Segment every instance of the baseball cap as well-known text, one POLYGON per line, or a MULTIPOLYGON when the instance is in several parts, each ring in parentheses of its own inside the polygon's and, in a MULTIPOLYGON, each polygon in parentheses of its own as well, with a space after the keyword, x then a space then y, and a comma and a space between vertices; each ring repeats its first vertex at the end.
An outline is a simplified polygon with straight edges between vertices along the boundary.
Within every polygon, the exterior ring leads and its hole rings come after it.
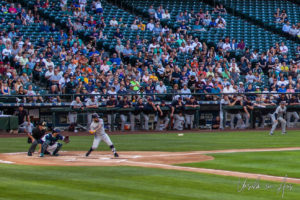
POLYGON ((280 104, 285 104, 286 102, 285 101, 281 101, 280 104))
POLYGON ((60 129, 56 128, 51 132, 54 133, 60 133, 61 132, 60 129))
POLYGON ((97 113, 93 113, 95 114, 92 114, 92 118, 99 118, 99 115, 97 113))
POLYGON ((39 122, 35 125, 40 126, 44 126, 43 122, 39 122))

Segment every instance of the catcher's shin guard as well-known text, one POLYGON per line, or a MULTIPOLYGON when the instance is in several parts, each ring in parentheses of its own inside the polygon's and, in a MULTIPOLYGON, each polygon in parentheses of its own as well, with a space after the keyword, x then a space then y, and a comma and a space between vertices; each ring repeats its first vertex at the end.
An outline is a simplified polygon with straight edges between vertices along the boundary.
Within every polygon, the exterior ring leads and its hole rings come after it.
POLYGON ((57 155, 58 151, 60 150, 63 145, 60 143, 59 144, 58 142, 57 147, 53 153, 52 155, 57 155))
POLYGON ((44 154, 47 149, 47 148, 50 143, 50 141, 46 141, 42 144, 41 153, 44 154))

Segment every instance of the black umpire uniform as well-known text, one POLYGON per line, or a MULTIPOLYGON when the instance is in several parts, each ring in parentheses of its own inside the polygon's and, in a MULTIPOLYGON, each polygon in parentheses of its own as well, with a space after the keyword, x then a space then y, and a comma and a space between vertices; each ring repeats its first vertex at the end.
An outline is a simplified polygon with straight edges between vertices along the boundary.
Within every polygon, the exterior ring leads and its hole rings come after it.
POLYGON ((37 145, 40 144, 42 144, 41 138, 45 135, 45 131, 42 123, 39 123, 32 131, 32 133, 31 138, 30 136, 29 140, 31 139, 32 144, 31 145, 28 151, 28 156, 32 156, 32 152, 33 154, 35 150, 37 145))

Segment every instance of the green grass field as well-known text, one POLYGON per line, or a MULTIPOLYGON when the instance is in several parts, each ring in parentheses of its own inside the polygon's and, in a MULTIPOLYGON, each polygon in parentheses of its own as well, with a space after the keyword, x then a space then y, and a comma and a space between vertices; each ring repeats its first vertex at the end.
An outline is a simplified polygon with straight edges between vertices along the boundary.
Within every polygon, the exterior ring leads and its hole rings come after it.
POLYGON ((201 167, 201 168, 218 169, 236 171, 245 172, 265 174, 279 176, 285 176, 297 178, 300 178, 300 168, 299 170, 300 162, 300 151, 283 151, 279 152, 260 152, 242 153, 210 154, 207 155, 212 155, 215 159, 210 161, 206 161, 199 163, 195 163, 181 164, 182 166, 201 167))
MULTIPOLYGON (((291 191, 286 189, 283 193, 282 183, 260 181, 260 189, 238 191, 245 179, 188 172, 169 170, 134 167, 58 167, 32 166, 25 166, 0 164, 0 199, 48 199, 75 199, 118 199, 122 200, 126 199, 141 200, 180 199, 219 200, 275 200, 279 199, 298 200, 300 195, 300 185, 294 184, 291 191)), ((206 150, 229 149, 295 147, 299 146, 299 133, 290 130, 287 135, 281 135, 267 136, 268 132, 201 133, 197 134, 186 134, 182 137, 178 137, 177 134, 154 134, 132 135, 115 135, 111 137, 118 150, 159 151, 183 151, 206 150)), ((299 154, 296 150, 286 152, 268 152, 246 153, 214 154, 216 160, 204 162, 188 164, 197 167, 204 167, 271 174, 283 176, 287 173, 289 177, 300 177, 299 160, 299 154)), ((0 138, 0 152, 26 152, 29 146, 24 138, 0 138)), ((71 138, 71 143, 63 146, 63 150, 88 150, 93 140, 92 136, 79 136, 71 138)), ((99 150, 109 150, 105 145, 101 144, 99 150)), ((255 180, 248 180, 248 184, 254 184, 255 180)))
MULTIPOLYGON (((178 137, 177 134, 146 134, 116 135, 112 135, 111 138, 118 150, 125 151, 168 151, 172 152, 177 151, 212 150, 231 149, 262 148, 296 147, 300 145, 300 135, 299 131, 289 131, 287 135, 282 135, 277 131, 274 136, 269 136, 267 131, 261 131, 257 132, 251 131, 253 132, 228 132, 192 133, 186 134, 182 137, 178 137)), ((29 146, 27 143, 27 138, 0 138, 0 152, 26 152, 29 146)), ((88 150, 92 144, 93 136, 80 136, 76 137, 71 137, 71 142, 63 147, 63 150, 88 150)), ((100 150, 105 150, 109 149, 104 144, 100 144, 100 150)))

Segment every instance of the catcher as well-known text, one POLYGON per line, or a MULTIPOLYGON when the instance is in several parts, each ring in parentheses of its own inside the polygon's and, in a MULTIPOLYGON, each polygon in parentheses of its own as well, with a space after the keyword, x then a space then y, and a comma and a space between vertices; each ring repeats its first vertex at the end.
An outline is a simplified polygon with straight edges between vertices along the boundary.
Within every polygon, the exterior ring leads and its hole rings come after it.
POLYGON ((42 139, 43 142, 41 151, 40 156, 41 157, 43 157, 45 152, 47 151, 53 156, 59 156, 58 151, 61 149, 62 145, 62 144, 57 142, 58 140, 62 140, 66 143, 70 143, 69 136, 62 136, 60 133, 59 135, 60 131, 59 129, 55 129, 50 133, 46 134, 42 139))
POLYGON ((115 149, 113 144, 110 139, 110 138, 106 133, 104 129, 104 125, 103 121, 104 120, 99 118, 98 114, 94 113, 92 116, 92 122, 90 126, 90 131, 88 131, 92 134, 94 134, 94 138, 92 147, 90 149, 86 154, 86 157, 90 155, 90 153, 98 147, 102 139, 111 149, 114 155, 114 157, 119 157, 119 156, 115 149))

